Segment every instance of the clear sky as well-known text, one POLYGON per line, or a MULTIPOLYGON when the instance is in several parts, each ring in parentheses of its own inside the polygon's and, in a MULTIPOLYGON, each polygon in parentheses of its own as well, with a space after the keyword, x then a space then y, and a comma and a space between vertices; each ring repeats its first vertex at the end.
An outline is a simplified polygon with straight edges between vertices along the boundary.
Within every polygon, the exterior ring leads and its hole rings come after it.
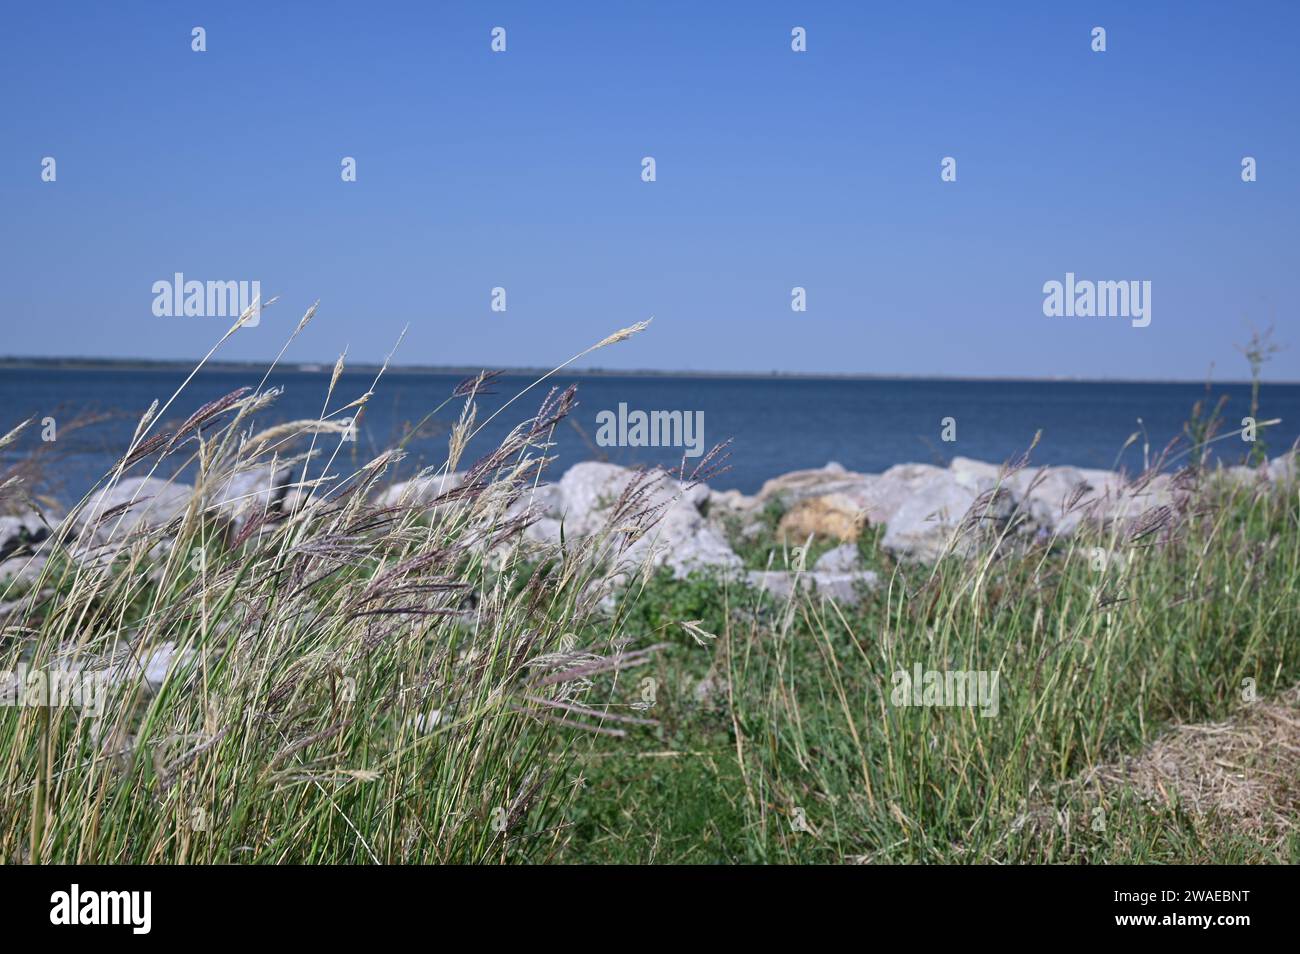
POLYGON ((281 300, 221 353, 231 359, 269 359, 314 299, 321 314, 289 360, 381 359, 408 324, 399 362, 529 367, 557 362, 611 331, 654 314, 652 330, 588 361, 602 367, 863 373, 1188 378, 1244 376, 1234 344, 1271 321, 1288 349, 1275 358, 1269 377, 1300 380, 1300 330, 1294 285, 1300 277, 1300 3, 1170 3, 224 2, 5 4, 0 15, 0 274, 5 292, 2 355, 197 358, 227 327, 225 319, 155 317, 152 284, 179 272, 198 280, 255 280, 281 300), (1152 322, 1044 317, 1042 285, 1069 272, 1089 280, 1150 280, 1152 322), (1241 181, 1242 156, 1256 157, 1258 182, 1241 181), (791 287, 807 288, 807 312, 791 311, 791 287), (957 159, 957 182, 940 181, 942 157, 957 159), (342 157, 356 158, 357 182, 341 181, 342 157), (791 51, 794 26, 807 28, 807 52, 791 51), (492 287, 506 288, 506 312, 490 310, 492 287), (1092 27, 1106 28, 1106 53, 1092 52, 1092 27), (657 182, 642 182, 642 157, 655 157, 657 182), (489 49, 494 26, 506 28, 506 52, 489 49), (192 27, 205 28, 207 52, 192 51, 192 27), (45 156, 56 158, 57 181, 40 180, 45 156))

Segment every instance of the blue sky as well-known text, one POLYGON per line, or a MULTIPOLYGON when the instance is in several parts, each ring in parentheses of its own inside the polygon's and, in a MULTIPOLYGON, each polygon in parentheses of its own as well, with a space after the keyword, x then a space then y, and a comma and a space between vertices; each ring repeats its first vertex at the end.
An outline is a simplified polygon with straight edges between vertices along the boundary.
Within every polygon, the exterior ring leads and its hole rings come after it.
POLYGON ((598 367, 866 373, 1164 378, 1240 378, 1246 368, 1232 346, 1271 321, 1287 348, 1271 364, 1270 378, 1300 380, 1300 338, 1293 284, 1300 275, 1300 63, 1298 3, 904 3, 171 3, 6 5, 1 15, 0 268, 7 299, 1 354, 197 358, 225 331, 223 318, 155 318, 151 284, 178 271, 198 280, 256 279, 281 301, 221 352, 234 360, 272 357, 310 302, 321 299, 319 319, 289 353, 290 360, 381 359, 409 324, 399 362, 529 367, 557 362, 615 329, 654 314, 650 332, 588 360, 598 367), (1043 317, 1043 284, 1070 271, 1085 279, 1152 281, 1152 323, 1043 317), (791 27, 807 28, 808 52, 790 51, 791 27), (957 158, 958 181, 940 182, 941 157, 957 158), (807 288, 808 312, 791 312, 790 289, 807 288), (1244 155, 1257 157, 1258 182, 1240 181, 1244 155), (357 182, 340 181, 341 157, 357 158, 357 182), (507 52, 490 52, 492 27, 507 28, 507 52), (507 288, 507 312, 489 310, 492 287, 507 288), (1091 52, 1090 29, 1107 28, 1107 52, 1091 52), (207 53, 191 51, 191 27, 207 29, 207 53), (40 181, 42 157, 56 157, 58 181, 40 181), (641 158, 656 157, 657 182, 641 182, 641 158))

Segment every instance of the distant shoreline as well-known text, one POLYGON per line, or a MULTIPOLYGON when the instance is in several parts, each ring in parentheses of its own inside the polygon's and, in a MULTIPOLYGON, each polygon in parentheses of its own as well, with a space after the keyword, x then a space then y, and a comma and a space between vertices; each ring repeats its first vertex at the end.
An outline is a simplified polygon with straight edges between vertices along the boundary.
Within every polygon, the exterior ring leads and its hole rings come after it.
MULTIPOLYGON (((767 380, 864 381, 938 381, 998 383, 1177 384, 1205 385, 1207 380, 1178 378, 1150 379, 1117 377, 1105 378, 1078 376, 991 376, 930 374, 926 375, 854 373, 726 371, 584 368, 571 368, 562 373, 567 377, 661 378, 767 380)), ((188 373, 195 367, 192 361, 157 359, 0 357, 0 370, 110 371, 131 372, 147 371, 188 373)), ((386 374, 423 375, 474 375, 485 368, 477 365, 393 365, 388 366, 386 374)), ((265 362, 209 361, 200 372, 249 372, 261 375, 267 368, 265 362)), ((278 372, 328 374, 333 366, 332 362, 280 362, 278 372)), ((504 367, 491 369, 510 376, 540 376, 553 370, 545 367, 504 367)), ((367 362, 346 364, 346 373, 377 373, 383 365, 367 362)), ((1243 379, 1210 379, 1210 385, 1249 385, 1251 381, 1243 379)), ((1300 381, 1263 379, 1264 386, 1300 386, 1300 381)))

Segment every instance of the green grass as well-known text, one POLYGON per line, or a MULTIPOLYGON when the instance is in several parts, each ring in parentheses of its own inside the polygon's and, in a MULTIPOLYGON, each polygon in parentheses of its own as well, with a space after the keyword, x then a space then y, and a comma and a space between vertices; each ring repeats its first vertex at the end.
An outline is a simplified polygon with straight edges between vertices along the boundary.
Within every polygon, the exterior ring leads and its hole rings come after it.
MULTIPOLYGON (((173 425, 161 420, 178 395, 146 415, 121 462, 100 486, 114 486, 123 476, 197 473, 197 490, 184 511, 164 526, 130 525, 151 501, 106 513, 87 497, 42 549, 50 556, 35 586, 0 590, 0 670, 114 672, 102 715, 40 705, 0 706, 0 863, 232 863, 507 862, 554 860, 563 844, 570 746, 588 732, 569 707, 586 701, 586 668, 625 659, 626 635, 603 615, 591 594, 610 585, 602 548, 610 532, 570 544, 535 568, 525 562, 513 505, 522 501, 539 478, 553 430, 572 405, 572 393, 552 394, 489 456, 472 467, 466 485, 433 514, 418 506, 379 508, 372 502, 400 455, 400 445, 349 473, 335 467, 356 448, 343 443, 347 417, 371 398, 336 398, 331 378, 321 417, 258 430, 253 423, 275 394, 237 392, 173 425), (212 504, 217 491, 241 468, 292 463, 312 501, 290 513, 253 512, 266 521, 235 525, 212 504), (156 689, 141 677, 141 664, 169 645, 176 649, 170 669, 156 689)), ((483 379, 460 387, 446 403, 465 398, 444 471, 452 471, 476 425, 474 399, 483 379)), ((625 526, 644 516, 621 511, 616 517, 625 526)))
MULTIPOLYGON (((789 508, 779 496, 766 502, 757 512, 745 517, 729 516, 723 520, 723 529, 732 548, 741 559, 744 568, 754 570, 783 569, 794 564, 793 549, 805 546, 804 565, 811 570, 822 555, 840 545, 839 540, 821 536, 815 537, 810 542, 789 539, 778 527, 789 508)), ((864 524, 855 542, 862 569, 886 573, 894 563, 878 544, 886 529, 882 524, 864 524)))
POLYGON ((883 588, 852 610, 807 598, 780 605, 727 581, 699 575, 679 582, 663 571, 644 589, 628 594, 627 629, 648 639, 675 639, 659 663, 655 716, 664 724, 631 740, 595 743, 582 761, 588 784, 569 816, 575 828, 563 857, 568 861, 750 862, 995 862, 1183 863, 1294 862, 1300 855, 1296 834, 1247 835, 1233 820, 1142 803, 1127 790, 1079 793, 1067 784, 1087 768, 1144 746, 1172 724, 1228 717, 1241 707, 1243 679, 1254 679, 1263 698, 1300 682, 1300 512, 1294 492, 1206 491, 1167 540, 1129 548, 1116 535, 1066 542, 991 561, 949 559, 937 568, 899 567, 883 588), (916 662, 928 669, 997 669, 1001 675, 1000 713, 991 719, 965 709, 903 708, 890 704, 891 674, 916 662), (1129 566, 1097 572, 1086 555, 1093 544, 1128 553, 1129 566), (701 619, 718 640, 703 647, 674 625, 681 618, 701 619), (729 689, 702 703, 693 688, 709 674, 721 675, 729 689), (792 830, 800 809, 807 828, 792 830))
MULTIPOLYGON (((803 591, 781 603, 732 579, 613 565, 656 516, 635 487, 612 505, 602 532, 540 552, 524 546, 516 509, 541 477, 551 436, 573 395, 552 395, 436 509, 373 504, 402 449, 338 468, 354 452, 341 421, 371 398, 335 398, 333 378, 320 418, 257 431, 252 422, 273 397, 259 391, 200 409, 167 438, 151 410, 107 485, 126 475, 196 472, 201 491, 170 525, 128 532, 113 513, 97 524, 115 543, 96 552, 95 523, 40 544, 50 558, 35 586, 0 592, 0 670, 70 666, 119 672, 101 719, 38 706, 0 707, 0 862, 177 863, 561 862, 754 863, 817 862, 1297 862, 1300 794, 1282 784, 1290 825, 1252 828, 1230 813, 1197 814, 1171 798, 1155 804, 1122 787, 1079 784, 1088 769, 1141 751, 1170 726, 1236 715, 1247 679, 1265 700, 1300 682, 1300 511, 1296 488, 1204 486, 1151 533, 1136 537, 1119 525, 1009 548, 988 537, 932 568, 895 562, 879 549, 880 527, 866 527, 857 547, 881 585, 851 607, 803 591), (210 505, 214 491, 239 467, 291 461, 313 501, 243 531, 210 505), (894 705, 891 675, 912 668, 997 671, 999 713, 894 705), (138 663, 170 643, 178 654, 156 690, 139 678, 138 663), (1089 555, 1095 546, 1126 557, 1098 571, 1089 555)), ((749 568, 794 566, 777 503, 760 514, 758 532, 737 542, 749 568)), ((451 434, 445 471, 455 470, 477 420, 472 385, 451 434)), ((809 568, 830 542, 816 541, 805 557, 809 568)))

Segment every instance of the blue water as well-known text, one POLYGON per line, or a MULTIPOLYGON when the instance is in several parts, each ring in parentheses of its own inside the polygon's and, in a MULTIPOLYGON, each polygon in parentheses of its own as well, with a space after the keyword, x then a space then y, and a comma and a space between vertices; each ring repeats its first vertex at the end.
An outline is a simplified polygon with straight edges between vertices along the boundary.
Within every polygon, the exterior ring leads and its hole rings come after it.
MULTIPOLYGON (((943 462, 957 455, 998 462, 1023 453, 1039 428, 1044 434, 1031 459, 1039 464, 1142 468, 1142 440, 1119 456, 1126 439, 1145 425, 1152 456, 1179 433, 1195 401, 1205 398, 1205 385, 1156 383, 1015 382, 931 380, 858 380, 575 375, 553 379, 561 386, 577 382, 579 403, 571 419, 557 430, 553 478, 573 463, 601 456, 618 464, 681 464, 680 451, 649 448, 596 448, 596 413, 627 403, 629 409, 703 411, 705 445, 732 438, 730 471, 709 481, 713 486, 753 492, 770 476, 836 461, 853 471, 878 472, 902 461, 943 462), (956 442, 941 441, 942 418, 956 418, 956 442)), ((185 376, 177 371, 57 370, 0 370, 0 432, 27 418, 53 416, 64 431, 57 442, 58 464, 49 490, 65 500, 81 494, 121 455, 140 415, 155 398, 165 402, 185 376), (107 422, 73 433, 66 427, 78 412, 116 412, 107 422)), ((381 380, 353 445, 347 445, 343 463, 365 463, 450 394, 461 376, 392 371, 381 380)), ((278 402, 258 417, 258 426, 318 415, 329 379, 329 369, 318 372, 285 369, 268 382, 285 390, 278 402)), ((1283 418, 1266 436, 1270 456, 1276 456, 1300 438, 1300 385, 1264 384, 1259 419, 1283 418)), ((257 385, 260 373, 201 372, 165 418, 175 425, 204 403, 243 385, 257 385)), ((442 460, 461 401, 456 400, 412 441, 405 471, 442 460)), ((480 434, 463 459, 466 464, 490 449, 514 424, 534 412, 545 391, 539 388, 517 402, 480 434)), ((1225 430, 1237 429, 1250 404, 1248 385, 1213 386, 1213 399, 1226 394, 1225 430)), ((498 393, 481 398, 479 422, 533 379, 504 376, 495 386, 498 393)), ((344 373, 336 389, 331 410, 366 392, 373 374, 344 373)), ((1224 459, 1237 462, 1249 446, 1235 438, 1217 444, 1224 459)), ((37 426, 20 443, 0 452, 10 462, 40 439, 37 426)))

